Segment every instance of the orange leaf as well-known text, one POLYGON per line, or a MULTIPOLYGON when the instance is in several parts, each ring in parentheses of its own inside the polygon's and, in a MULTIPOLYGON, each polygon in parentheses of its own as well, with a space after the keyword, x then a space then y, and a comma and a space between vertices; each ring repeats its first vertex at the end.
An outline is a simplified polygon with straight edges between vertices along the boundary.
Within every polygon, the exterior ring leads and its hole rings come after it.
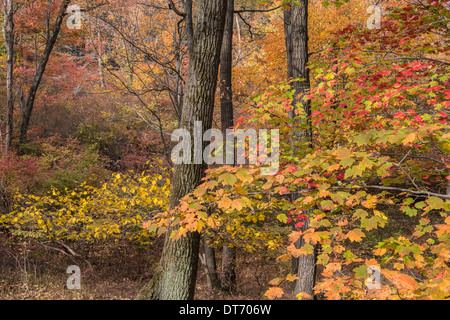
POLYGON ((305 235, 304 233, 303 237, 306 243, 315 244, 320 241, 321 237, 319 232, 305 232, 305 235))
POLYGON ((309 294, 305 292, 302 292, 296 295, 296 296, 298 300, 311 300, 313 297, 309 294))
POLYGON ((283 281, 283 279, 281 278, 274 278, 276 279, 272 279, 269 283, 269 285, 275 286, 279 286, 283 281))
POLYGON ((289 254, 286 254, 282 255, 276 258, 278 259, 275 260, 285 262, 290 261, 292 256, 289 254))
POLYGON ((411 277, 396 271, 387 270, 383 270, 382 272, 385 277, 401 292, 408 292, 410 293, 418 289, 418 285, 416 281, 411 277))
POLYGON ((406 145, 410 143, 414 142, 417 136, 417 133, 415 132, 413 132, 409 134, 403 141, 403 145, 406 145))
POLYGON ((356 229, 349 231, 347 234, 347 238, 353 242, 360 242, 365 235, 360 229, 356 229))
POLYGON ((276 298, 280 298, 282 297, 284 292, 281 288, 277 287, 271 287, 264 295, 268 297, 271 301, 272 300, 276 298))
POLYGON ((300 278, 296 275, 289 274, 286 276, 286 280, 290 282, 292 282, 300 278))

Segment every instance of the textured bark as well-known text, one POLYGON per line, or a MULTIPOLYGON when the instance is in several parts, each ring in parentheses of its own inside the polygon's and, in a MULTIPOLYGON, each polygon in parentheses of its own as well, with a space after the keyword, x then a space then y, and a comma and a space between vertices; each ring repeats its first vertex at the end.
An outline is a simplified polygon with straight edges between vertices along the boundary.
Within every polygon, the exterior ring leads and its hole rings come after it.
MULTIPOLYGON (((315 285, 316 269, 316 258, 315 254, 303 255, 297 259, 293 260, 293 268, 298 277, 294 284, 294 294, 297 295, 298 293, 305 292, 314 298, 314 293, 313 289, 315 285)), ((295 245, 298 249, 305 244, 302 236, 295 245)), ((306 220, 304 225, 301 229, 301 231, 306 231, 309 227, 309 222, 306 220)))
MULTIPOLYGON (((227 0, 200 0, 198 4, 197 20, 195 24, 192 47, 185 91, 184 104, 180 128, 187 129, 193 138, 194 121, 201 121, 203 133, 211 128, 221 48, 227 0)), ((172 228, 168 229, 160 262, 153 278, 143 289, 138 298, 142 299, 165 300, 180 300, 193 299, 197 272, 200 237, 199 233, 191 233, 177 241, 170 239, 172 228)), ((170 202, 170 209, 174 208, 179 204, 179 200, 198 186, 204 176, 205 164, 181 164, 175 166, 170 202)))
POLYGON ((204 267, 205 271, 207 275, 208 283, 210 289, 216 291, 220 291, 221 287, 217 271, 216 258, 215 251, 213 247, 209 245, 209 243, 204 239, 202 240, 203 254, 202 263, 204 267))
POLYGON ((51 36, 48 29, 48 32, 47 42, 38 67, 35 72, 28 94, 28 95, 23 113, 22 121, 20 130, 19 143, 21 145, 26 143, 27 135, 30 121, 34 105, 35 98, 39 87, 49 59, 52 51, 57 40, 61 27, 67 8, 70 3, 70 0, 64 0, 61 5, 52 31, 51 36))
MULTIPOLYGON (((308 49, 308 0, 301 0, 299 4, 291 6, 290 9, 284 11, 285 39, 287 52, 288 78, 301 79, 298 81, 293 81, 291 85, 295 92, 293 102, 293 110, 289 112, 289 117, 295 119, 292 137, 293 152, 298 151, 298 143, 304 143, 311 148, 312 144, 312 129, 309 121, 310 111, 310 101, 304 101, 301 95, 310 89, 309 69, 307 69, 309 52, 308 49), (299 105, 304 111, 307 117, 306 123, 302 123, 302 120, 295 114, 299 105)), ((315 284, 315 253, 309 255, 305 255, 292 259, 292 273, 297 274, 299 278, 294 284, 294 295, 304 291, 313 297, 314 295, 313 289, 315 284)), ((295 245, 299 248, 304 245, 304 241, 301 237, 295 245)), ((309 226, 306 220, 301 230, 305 231, 309 226)), ((290 200, 295 201, 298 196, 293 196, 290 200)), ((312 212, 308 211, 303 213, 307 215, 312 212)))
POLYGON ((226 130, 234 125, 233 104, 232 100, 233 96, 232 91, 232 62, 233 38, 234 16, 234 0, 228 0, 228 4, 227 9, 221 54, 220 65, 220 93, 221 115, 222 132, 226 134, 226 130))
POLYGON ((237 288, 236 281, 236 249, 228 246, 223 246, 222 253, 222 259, 221 282, 221 288, 225 291, 231 293, 235 293, 237 288))
MULTIPOLYGON (((288 66, 288 78, 301 79, 301 80, 292 82, 292 87, 295 91, 293 103, 294 109, 288 114, 291 119, 295 118, 295 110, 297 110, 297 104, 300 104, 308 117, 310 116, 310 102, 303 100, 301 95, 310 89, 310 82, 309 69, 307 69, 309 52, 308 49, 308 0, 301 0, 299 5, 294 5, 289 9, 284 11, 285 19, 285 32, 288 66)), ((304 141, 311 142, 311 126, 308 122, 307 126, 301 123, 300 119, 297 119, 294 135, 297 141, 304 141), (298 126, 302 126, 302 130, 298 130, 298 126)))
POLYGON ((193 4, 192 0, 184 0, 183 3, 184 12, 185 24, 186 34, 189 52, 192 52, 194 34, 193 17, 193 4))
POLYGON ((13 79, 14 59, 14 25, 13 14, 14 16, 13 0, 7 0, 4 15, 5 19, 4 33, 5 37, 6 49, 6 62, 7 66, 6 83, 7 94, 6 103, 6 124, 5 147, 5 153, 8 153, 12 145, 13 123, 14 99, 13 89, 13 85, 14 77, 13 79))
MULTIPOLYGON (((220 69, 220 95, 222 132, 226 137, 226 130, 234 125, 232 82, 232 61, 233 57, 232 53, 233 47, 234 8, 234 0, 228 0, 228 2, 222 48, 221 52, 220 69)), ((222 265, 220 278, 221 280, 221 286, 224 291, 233 293, 236 288, 236 272, 235 267, 236 253, 236 249, 225 245, 222 250, 222 265)))

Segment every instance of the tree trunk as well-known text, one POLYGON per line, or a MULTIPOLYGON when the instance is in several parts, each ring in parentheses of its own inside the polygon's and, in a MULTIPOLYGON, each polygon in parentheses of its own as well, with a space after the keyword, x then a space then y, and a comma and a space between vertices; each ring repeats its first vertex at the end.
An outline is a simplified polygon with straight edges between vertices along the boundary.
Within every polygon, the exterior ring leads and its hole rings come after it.
POLYGON ((14 101, 13 86, 14 76, 13 78, 14 60, 14 25, 13 14, 14 16, 13 0, 7 0, 4 15, 5 27, 4 25, 5 30, 4 35, 5 35, 6 51, 6 62, 7 66, 6 83, 7 94, 6 103, 6 109, 5 152, 7 154, 12 146, 13 123, 14 101))
MULTIPOLYGON (((195 25, 191 52, 185 91, 185 98, 180 128, 188 130, 193 135, 195 121, 201 121, 203 133, 211 128, 218 72, 224 25, 227 0, 200 0, 198 4, 198 19, 195 25)), ((143 289, 138 298, 142 299, 163 300, 180 300, 193 299, 194 295, 197 271, 200 237, 199 233, 189 233, 177 241, 170 240, 170 235, 173 229, 169 227, 166 237, 160 262, 153 278, 143 289)), ((174 209, 178 205, 181 198, 195 189, 201 182, 206 168, 205 163, 200 164, 179 164, 175 166, 170 202, 170 209, 174 209)))
POLYGON ((217 271, 216 261, 216 257, 214 248, 209 244, 207 240, 203 239, 202 238, 203 256, 201 258, 207 277, 208 281, 208 285, 210 289, 216 292, 221 289, 220 283, 217 271))
POLYGON ((57 40, 61 27, 67 8, 70 3, 70 0, 64 0, 61 5, 53 29, 52 34, 47 38, 47 42, 38 67, 35 72, 34 77, 31 84, 23 113, 19 139, 19 145, 22 145, 26 143, 27 135, 30 121, 34 104, 35 98, 48 62, 50 55, 57 40))
POLYGON ((222 253, 222 261, 221 280, 221 284, 222 290, 226 291, 230 293, 235 293, 237 288, 236 279, 236 259, 237 253, 235 248, 227 246, 223 246, 222 253))
MULTIPOLYGON (((288 78, 301 79, 290 84, 295 91, 293 102, 293 110, 289 112, 289 118, 295 119, 292 138, 293 152, 298 151, 299 143, 303 143, 306 147, 312 147, 312 127, 309 119, 310 113, 310 101, 303 100, 303 94, 310 89, 309 69, 307 69, 308 59, 308 0, 301 0, 298 5, 293 5, 288 9, 284 11, 285 36, 287 53, 288 74, 288 78), (306 120, 302 120, 296 113, 299 105, 306 114, 306 120)), ((292 273, 297 274, 299 278, 294 285, 294 295, 304 291, 312 297, 314 296, 313 290, 315 283, 315 254, 305 255, 292 259, 292 273)), ((299 248, 304 245, 304 241, 301 237, 296 243, 296 247, 299 248)), ((305 231, 309 226, 308 221, 305 221, 301 231, 305 231)), ((291 200, 295 201, 299 196, 293 196, 291 200)), ((306 215, 311 213, 309 210, 306 215)))
POLYGON ((225 26, 220 62, 220 93, 221 115, 222 134, 226 134, 226 130, 234 125, 233 105, 232 100, 233 97, 232 92, 232 62, 233 38, 234 16, 234 0, 228 0, 228 5, 227 9, 225 26))
MULTIPOLYGON (((226 136, 226 130, 234 125, 232 85, 232 62, 234 15, 234 0, 229 0, 227 9, 225 27, 222 47, 220 65, 220 91, 221 113, 221 122, 223 135, 226 136)), ((222 250, 221 286, 223 290, 232 293, 236 291, 236 272, 235 268, 236 260, 236 249, 225 245, 222 250)))

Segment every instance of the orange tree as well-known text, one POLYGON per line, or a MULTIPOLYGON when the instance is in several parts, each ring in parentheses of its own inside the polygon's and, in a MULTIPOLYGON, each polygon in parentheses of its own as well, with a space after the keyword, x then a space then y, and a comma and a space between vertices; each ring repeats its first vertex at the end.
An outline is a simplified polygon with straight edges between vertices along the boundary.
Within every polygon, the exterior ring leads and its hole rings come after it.
MULTIPOLYGON (((189 232, 200 231, 220 243, 226 242, 250 251, 264 248, 284 250, 280 260, 312 253, 313 245, 317 245, 317 264, 321 272, 314 291, 328 299, 448 299, 450 287, 449 257, 450 253, 450 206, 448 164, 449 140, 448 124, 449 84, 448 63, 440 56, 448 52, 448 40, 445 36, 448 12, 440 1, 432 1, 425 7, 409 6, 392 9, 380 29, 367 30, 364 25, 351 25, 335 35, 325 55, 329 55, 331 63, 317 63, 311 68, 318 84, 303 98, 312 99, 313 146, 300 146, 294 154, 289 138, 293 123, 287 116, 292 100, 292 92, 287 84, 274 85, 254 99, 249 108, 249 117, 239 119, 237 127, 276 128, 280 130, 280 171, 273 176, 261 175, 259 166, 224 167, 209 170, 204 183, 182 201, 178 209, 158 215, 145 224, 150 230, 164 232, 169 224, 179 226, 172 234, 174 241, 189 232), (305 219, 309 219, 310 228, 304 232, 291 230, 288 225, 301 226, 305 219), (369 272, 378 269, 380 282, 374 287, 369 272), (294 244, 302 235, 306 243, 298 250, 294 244), (301 197, 292 202, 289 195, 300 191, 301 197), (308 216, 300 214, 313 207, 313 213, 308 216)), ((295 280, 295 274, 275 279, 266 294, 269 298, 283 297, 282 282, 295 280)), ((301 292, 297 298, 305 298, 301 292)))

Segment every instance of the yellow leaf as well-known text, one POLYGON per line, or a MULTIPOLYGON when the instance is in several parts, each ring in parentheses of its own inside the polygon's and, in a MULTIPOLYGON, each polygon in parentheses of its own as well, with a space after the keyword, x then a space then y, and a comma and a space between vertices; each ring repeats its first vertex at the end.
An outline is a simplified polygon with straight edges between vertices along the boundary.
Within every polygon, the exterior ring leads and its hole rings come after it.
POLYGON ((272 279, 269 283, 269 285, 275 286, 279 286, 283 281, 283 279, 281 278, 274 278, 276 279, 272 279))
POLYGON ((417 133, 415 132, 413 132, 409 134, 403 141, 403 145, 406 145, 410 143, 414 142, 417 136, 417 133))
POLYGON ((334 153, 334 154, 338 160, 343 160, 341 159, 347 158, 351 156, 351 151, 348 149, 343 147, 339 147, 334 153))
POLYGON ((278 259, 275 260, 285 262, 290 261, 292 256, 289 254, 286 254, 282 255, 276 258, 278 259))
POLYGON ((298 300, 311 300, 313 297, 309 294, 305 292, 302 292, 296 295, 296 296, 298 300))

